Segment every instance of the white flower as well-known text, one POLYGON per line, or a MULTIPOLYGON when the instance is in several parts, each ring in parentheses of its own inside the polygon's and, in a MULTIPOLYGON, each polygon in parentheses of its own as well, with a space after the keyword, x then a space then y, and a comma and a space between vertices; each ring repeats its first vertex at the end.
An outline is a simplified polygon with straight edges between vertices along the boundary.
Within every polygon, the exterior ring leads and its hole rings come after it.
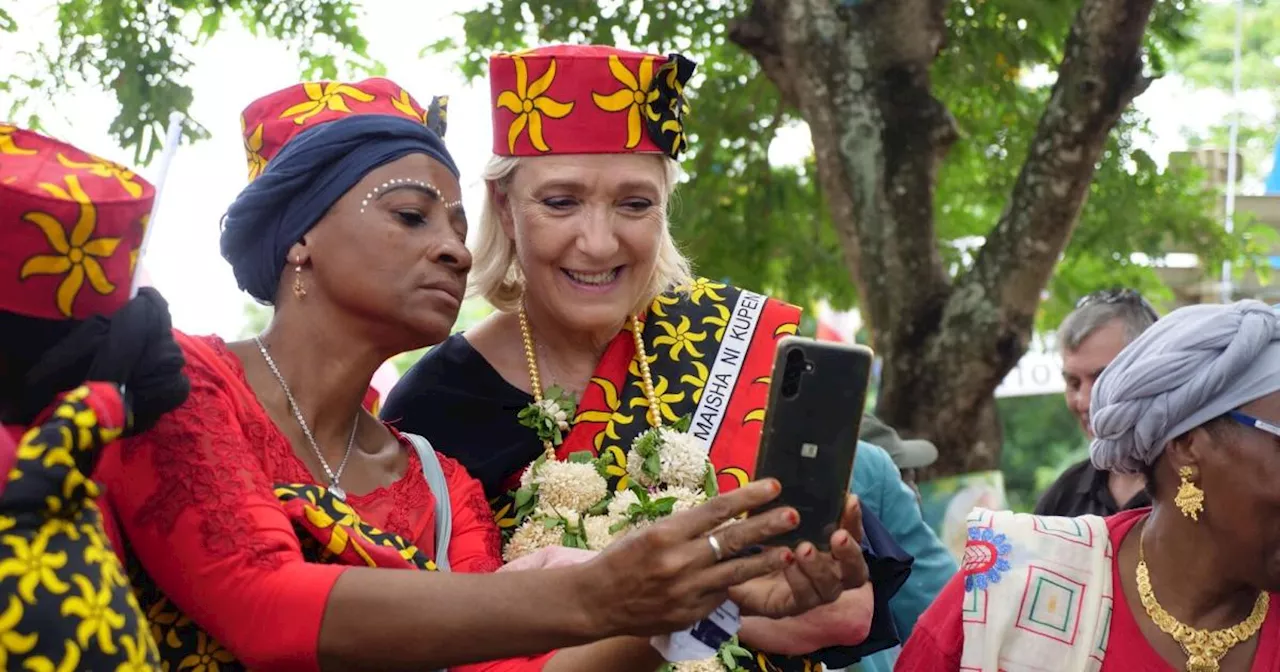
POLYGON ((645 459, 633 446, 628 452, 626 456, 627 468, 628 475, 633 482, 644 487, 652 487, 658 482, 643 470, 645 459))
POLYGON ((621 520, 629 518, 628 511, 631 506, 640 503, 638 496, 632 490, 624 490, 616 493, 608 505, 607 510, 609 516, 621 520))
POLYGON ((571 527, 577 526, 581 518, 578 512, 570 510, 558 510, 540 505, 535 508, 532 517, 542 520, 551 519, 557 519, 565 521, 571 527))
MULTIPOLYGON (((583 522, 588 548, 594 551, 601 551, 613 542, 615 534, 609 530, 617 521, 608 516, 588 516, 583 522)), ((619 534, 625 533, 625 529, 619 531, 619 534)))
POLYGON ((505 562, 510 562, 544 548, 560 545, 563 537, 563 531, 560 527, 549 528, 537 517, 531 516, 518 528, 506 545, 503 551, 503 558, 505 562))
POLYGON ((644 471, 644 459, 633 446, 627 456, 627 468, 629 476, 636 482, 648 488, 658 484, 699 488, 704 481, 709 465, 707 455, 701 443, 690 434, 663 427, 658 430, 659 442, 658 448, 659 472, 656 480, 644 471))
POLYGON ((659 480, 666 485, 699 488, 703 484, 709 465, 707 454, 698 440, 690 434, 666 428, 659 429, 662 440, 659 455, 661 466, 659 480))
POLYGON ((719 657, 701 660, 680 662, 674 664, 674 672, 724 672, 725 668, 719 657))
POLYGON ((691 509, 705 502, 707 498, 704 492, 698 489, 681 486, 669 486, 661 489, 651 495, 654 500, 670 497, 676 499, 673 505, 672 514, 677 513, 691 509))
POLYGON ((584 512, 605 498, 608 492, 608 485, 604 477, 599 474, 594 464, 562 461, 553 461, 542 464, 530 478, 530 482, 538 485, 537 497, 540 507, 560 511, 584 512))

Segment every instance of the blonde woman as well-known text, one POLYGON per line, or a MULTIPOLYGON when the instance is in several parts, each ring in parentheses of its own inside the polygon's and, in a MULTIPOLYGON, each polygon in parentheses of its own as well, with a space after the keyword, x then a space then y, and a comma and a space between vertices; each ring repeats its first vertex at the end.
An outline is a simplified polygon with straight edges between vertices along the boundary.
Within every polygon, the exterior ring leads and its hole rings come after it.
MULTIPOLYGON (((753 473, 776 341, 797 331, 800 309, 768 297, 691 275, 689 264, 671 238, 667 213, 680 174, 677 160, 686 146, 684 86, 695 66, 681 55, 661 56, 598 46, 552 46, 491 59, 495 155, 484 172, 488 193, 479 224, 470 288, 498 309, 488 320, 436 347, 405 376, 389 396, 381 417, 407 431, 423 433, 483 483, 505 537, 508 562, 544 546, 561 544, 597 550, 668 512, 691 506, 717 490, 731 490, 747 482, 753 473), (573 501, 544 502, 546 489, 578 478, 573 501)), ((797 548, 798 570, 828 577, 823 585, 841 599, 797 620, 744 619, 740 644, 726 644, 719 659, 750 669, 810 669, 816 659, 765 655, 807 653, 830 644, 854 645, 864 640, 871 620, 871 590, 855 591, 867 578, 858 529, 836 531, 830 555, 806 543, 797 548)), ((705 660, 698 669, 717 669, 721 662, 705 660)))

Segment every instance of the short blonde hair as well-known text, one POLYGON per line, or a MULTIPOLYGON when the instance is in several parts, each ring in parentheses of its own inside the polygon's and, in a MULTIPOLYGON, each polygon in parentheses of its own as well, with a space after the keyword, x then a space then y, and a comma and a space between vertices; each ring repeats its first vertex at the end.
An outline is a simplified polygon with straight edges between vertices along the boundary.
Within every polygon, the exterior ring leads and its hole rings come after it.
MULTIPOLYGON (((504 192, 522 161, 521 157, 492 156, 481 173, 486 185, 486 194, 478 226, 478 239, 473 251, 474 260, 469 282, 470 294, 481 296, 499 311, 510 312, 517 310, 524 291, 524 277, 516 253, 515 243, 505 235, 496 198, 499 192, 504 192)), ((690 284, 692 280, 691 265, 681 252, 670 235, 668 212, 681 174, 679 163, 663 156, 664 186, 668 197, 663 212, 663 224, 656 265, 649 285, 635 311, 641 312, 659 295, 673 288, 690 284)))

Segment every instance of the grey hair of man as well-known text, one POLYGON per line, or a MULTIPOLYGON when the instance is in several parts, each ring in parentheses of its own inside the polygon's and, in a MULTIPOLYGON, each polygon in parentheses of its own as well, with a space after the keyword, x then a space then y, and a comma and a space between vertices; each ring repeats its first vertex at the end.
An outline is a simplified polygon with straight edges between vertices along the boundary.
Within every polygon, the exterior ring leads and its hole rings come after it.
POLYGON ((1135 301, 1098 302, 1087 302, 1073 311, 1061 322, 1057 333, 1058 347, 1065 352, 1075 352, 1090 335, 1116 320, 1125 327, 1125 343, 1132 342, 1155 322, 1152 313, 1140 303, 1135 301))

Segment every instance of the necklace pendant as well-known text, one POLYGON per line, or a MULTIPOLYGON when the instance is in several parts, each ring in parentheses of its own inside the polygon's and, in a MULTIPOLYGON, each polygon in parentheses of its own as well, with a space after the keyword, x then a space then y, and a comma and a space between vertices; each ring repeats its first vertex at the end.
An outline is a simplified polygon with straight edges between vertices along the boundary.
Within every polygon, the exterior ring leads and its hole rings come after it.
POLYGON ((1186 668, 1188 672, 1219 672, 1220 668, 1218 659, 1207 655, 1200 655, 1194 654, 1189 656, 1186 668))
POLYGON ((329 486, 328 491, 336 498, 340 501, 345 502, 347 497, 345 490, 342 488, 335 482, 329 486))

